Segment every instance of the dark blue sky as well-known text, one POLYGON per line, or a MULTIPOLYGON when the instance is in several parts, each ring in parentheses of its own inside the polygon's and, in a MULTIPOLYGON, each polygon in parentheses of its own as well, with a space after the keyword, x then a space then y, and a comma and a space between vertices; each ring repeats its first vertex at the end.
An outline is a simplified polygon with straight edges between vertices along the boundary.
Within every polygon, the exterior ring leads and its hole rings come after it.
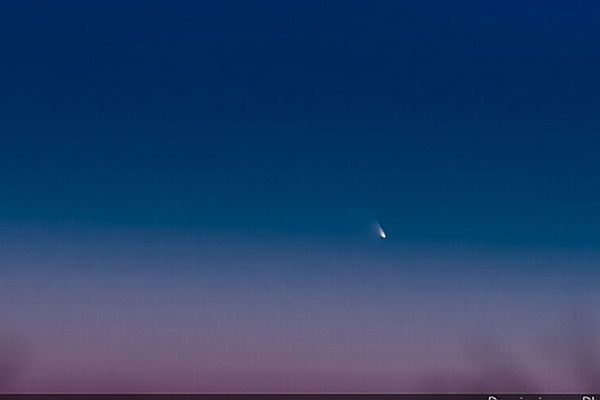
POLYGON ((85 1, 4 1, 0 7, 0 222, 21 223, 134 226, 202 230, 229 230, 287 235, 360 236, 374 218, 382 222, 394 239, 430 243, 464 242, 500 246, 594 247, 600 240, 599 128, 600 62, 600 6, 597 2, 359 1, 85 1))

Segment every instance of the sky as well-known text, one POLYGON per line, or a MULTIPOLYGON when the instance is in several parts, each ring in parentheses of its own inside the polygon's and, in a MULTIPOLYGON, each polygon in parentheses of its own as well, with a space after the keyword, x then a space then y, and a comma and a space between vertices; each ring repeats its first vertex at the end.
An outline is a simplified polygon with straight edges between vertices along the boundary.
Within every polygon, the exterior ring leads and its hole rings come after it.
POLYGON ((600 355, 598 335, 600 236, 600 135, 600 29, 597 22, 600 4, 590 1, 292 1, 3 1, 0 11, 0 392, 331 392, 599 391, 600 371, 590 354, 600 355), (378 237, 378 223, 388 238, 378 237))

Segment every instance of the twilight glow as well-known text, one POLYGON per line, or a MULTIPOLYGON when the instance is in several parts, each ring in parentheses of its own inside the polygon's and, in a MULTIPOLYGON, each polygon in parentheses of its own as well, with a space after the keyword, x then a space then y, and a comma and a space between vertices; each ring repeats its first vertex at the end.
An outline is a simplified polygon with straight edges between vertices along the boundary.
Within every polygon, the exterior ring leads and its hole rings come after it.
POLYGON ((282 393, 600 392, 600 117, 600 2, 528 1, 256 0, 148 1, 4 0, 0 6, 0 392, 21 393, 282 393))

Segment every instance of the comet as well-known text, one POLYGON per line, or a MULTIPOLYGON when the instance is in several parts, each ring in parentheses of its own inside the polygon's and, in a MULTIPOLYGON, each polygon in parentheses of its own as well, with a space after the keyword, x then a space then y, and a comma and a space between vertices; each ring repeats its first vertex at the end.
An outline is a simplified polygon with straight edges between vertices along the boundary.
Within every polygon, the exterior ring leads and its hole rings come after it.
POLYGON ((386 239, 387 237, 387 235, 382 226, 378 223, 376 223, 376 232, 378 236, 382 239, 386 239))

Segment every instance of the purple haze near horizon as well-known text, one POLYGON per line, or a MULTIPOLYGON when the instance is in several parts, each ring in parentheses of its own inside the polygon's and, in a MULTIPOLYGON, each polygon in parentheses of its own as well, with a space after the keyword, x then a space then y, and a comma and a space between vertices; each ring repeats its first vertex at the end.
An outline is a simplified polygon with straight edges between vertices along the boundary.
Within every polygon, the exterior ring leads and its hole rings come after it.
POLYGON ((594 389, 574 364, 562 360, 572 347, 580 344, 579 336, 594 332, 598 306, 590 301, 598 282, 597 257, 591 253, 542 252, 515 248, 501 253, 461 245, 427 248, 407 243, 386 246, 375 238, 334 240, 253 235, 107 229, 92 231, 66 229, 14 228, 2 231, 0 258, 4 273, 0 286, 0 331, 9 339, 18 337, 14 378, 3 383, 3 390, 21 392, 406 392, 438 390, 524 390, 573 391, 594 389), (585 324, 570 320, 569 313, 589 309, 585 324))

